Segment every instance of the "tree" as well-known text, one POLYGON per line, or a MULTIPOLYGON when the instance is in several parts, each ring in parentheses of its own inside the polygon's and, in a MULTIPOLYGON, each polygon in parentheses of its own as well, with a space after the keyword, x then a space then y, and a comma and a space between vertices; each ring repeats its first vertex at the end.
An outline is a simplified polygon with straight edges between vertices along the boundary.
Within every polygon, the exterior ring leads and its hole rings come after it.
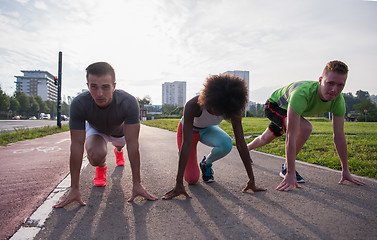
POLYGON ((366 91, 358 90, 356 93, 356 98, 361 102, 367 99, 369 99, 370 96, 368 92, 366 91))
POLYGON ((343 97, 345 101, 346 107, 346 115, 351 112, 354 111, 354 105, 358 103, 360 103, 360 101, 354 97, 352 93, 350 92, 348 93, 343 93, 343 97))
POLYGON ((369 98, 367 99, 366 99, 362 102, 358 104, 354 105, 354 108, 357 113, 359 113, 358 120, 359 121, 365 121, 373 122, 377 121, 377 107, 369 98), (366 113, 365 111, 366 109, 366 113))
POLYGON ((20 105, 19 107, 19 111, 20 115, 24 115, 25 116, 27 115, 30 108, 30 100, 27 95, 20 91, 16 91, 14 95, 15 97, 18 101, 20 105))
POLYGON ((43 113, 41 112, 45 113, 50 111, 50 110, 45 101, 43 101, 43 99, 39 96, 34 96, 35 100, 38 102, 39 108, 39 113, 43 113))
POLYGON ((249 109, 249 111, 247 111, 247 115, 245 116, 255 117, 253 116, 258 117, 264 117, 264 104, 256 103, 258 104, 251 105, 249 109))
POLYGON ((177 105, 168 104, 164 104, 162 107, 162 113, 166 115, 172 115, 174 110, 177 108, 177 105))
POLYGON ((0 87, 0 111, 3 112, 7 112, 10 106, 10 100, 8 96, 7 96, 5 92, 4 93, 0 87))
POLYGON ((70 105, 65 102, 62 102, 61 111, 62 115, 68 115, 69 117, 70 109, 70 105))
POLYGON ((47 100, 45 101, 47 106, 48 106, 49 111, 46 111, 46 113, 50 113, 52 115, 50 116, 55 116, 57 112, 57 102, 49 100, 47 100))
POLYGON ((10 105, 9 112, 16 115, 16 114, 20 113, 19 112, 20 105, 17 99, 13 96, 11 97, 10 98, 10 105))
POLYGON ((254 117, 254 115, 252 111, 248 110, 247 112, 246 110, 246 117, 254 117))
POLYGON ((183 114, 184 107, 182 105, 181 107, 177 107, 170 113, 173 115, 178 115, 182 116, 183 114))
POLYGON ((37 116, 38 114, 38 110, 40 109, 39 105, 34 96, 28 96, 30 104, 30 107, 28 111, 28 116, 37 116))
POLYGON ((136 97, 137 100, 141 109, 142 107, 143 109, 144 105, 150 105, 152 103, 151 98, 149 95, 145 95, 143 99, 141 99, 138 97, 136 97))

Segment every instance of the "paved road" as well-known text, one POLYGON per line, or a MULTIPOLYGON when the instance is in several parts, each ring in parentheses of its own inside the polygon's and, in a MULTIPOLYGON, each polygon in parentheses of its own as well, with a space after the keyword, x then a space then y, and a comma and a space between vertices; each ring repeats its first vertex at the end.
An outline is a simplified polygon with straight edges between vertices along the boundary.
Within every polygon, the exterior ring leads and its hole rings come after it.
MULTIPOLYGON (((55 120, 0 120, 0 132, 14 131, 15 129, 32 128, 41 128, 45 126, 57 126, 57 121, 55 120)), ((60 123, 64 124, 68 124, 68 121, 63 121, 60 123)))
MULTIPOLYGON (((269 188, 267 192, 253 193, 242 193, 241 191, 247 180, 245 171, 236 149, 234 147, 229 155, 214 164, 216 182, 207 185, 200 180, 198 184, 186 186, 193 198, 189 199, 182 197, 172 200, 147 201, 140 198, 129 204, 126 199, 131 196, 131 175, 129 163, 122 167, 116 167, 114 154, 110 150, 108 156, 108 179, 107 186, 103 188, 93 187, 94 168, 89 165, 81 172, 81 191, 87 206, 83 207, 73 204, 63 209, 52 210, 51 215, 39 229, 35 239, 207 239, 374 239, 377 235, 377 180, 362 178, 368 185, 360 187, 351 184, 339 185, 340 172, 299 162, 297 162, 297 168, 307 181, 301 188, 288 192, 281 192, 274 190, 281 180, 277 174, 284 159, 256 152, 251 153, 255 163, 254 170, 258 185, 269 188)), ((150 127, 142 126, 140 140, 142 163, 141 167, 143 184, 151 193, 160 197, 174 186, 177 164, 177 149, 174 133, 150 127)), ((206 154, 210 149, 200 143, 198 147, 199 156, 206 154)))

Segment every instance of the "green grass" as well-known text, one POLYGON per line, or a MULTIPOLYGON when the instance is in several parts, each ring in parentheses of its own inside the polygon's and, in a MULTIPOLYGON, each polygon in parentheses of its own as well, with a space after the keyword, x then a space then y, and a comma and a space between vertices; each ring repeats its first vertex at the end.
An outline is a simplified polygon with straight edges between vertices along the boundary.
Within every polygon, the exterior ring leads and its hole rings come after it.
MULTIPOLYGON (((372 178, 377 179, 377 123, 367 122, 345 122, 345 130, 348 147, 349 164, 349 168, 352 173, 362 176, 366 176, 372 178)), ((324 118, 307 118, 313 124, 313 130, 312 134, 297 157, 298 160, 328 167, 334 169, 341 170, 341 165, 333 141, 332 122, 324 118)), ((243 125, 246 143, 251 142, 254 138, 263 133, 268 125, 270 120, 263 118, 243 118, 243 125)), ((271 143, 256 150, 263 152, 285 157, 285 135, 282 136, 271 143)), ((159 119, 157 120, 149 120, 142 123, 146 125, 166 129, 172 131, 176 131, 177 125, 180 119, 159 119)), ((219 126, 233 138, 234 136, 230 122, 224 121, 219 126)))
POLYGON ((12 143, 29 139, 33 139, 57 133, 64 132, 69 130, 69 128, 68 124, 64 124, 60 129, 56 126, 48 126, 41 128, 31 129, 25 128, 21 129, 17 129, 13 132, 1 132, 0 135, 0 145, 3 146, 12 143))
POLYGON ((148 126, 160 128, 165 129, 167 130, 176 132, 177 131, 177 127, 180 120, 181 119, 158 119, 154 120, 150 120, 142 122, 142 124, 148 125, 148 126))

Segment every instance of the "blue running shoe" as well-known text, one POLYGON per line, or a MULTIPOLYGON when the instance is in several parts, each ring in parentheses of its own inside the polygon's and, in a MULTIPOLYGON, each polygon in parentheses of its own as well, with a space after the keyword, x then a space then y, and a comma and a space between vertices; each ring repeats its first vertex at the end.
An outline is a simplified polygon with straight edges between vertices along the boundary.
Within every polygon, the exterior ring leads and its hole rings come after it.
MULTIPOLYGON (((283 178, 284 178, 287 173, 287 166, 284 164, 282 164, 282 169, 279 175, 283 178)), ((296 175, 297 183, 305 183, 305 181, 296 170, 296 175)))
POLYGON ((200 167, 202 171, 202 178, 204 182, 209 183, 214 182, 214 178, 213 175, 214 173, 212 169, 212 163, 207 164, 205 160, 206 160, 206 157, 204 155, 203 159, 200 164, 200 167))

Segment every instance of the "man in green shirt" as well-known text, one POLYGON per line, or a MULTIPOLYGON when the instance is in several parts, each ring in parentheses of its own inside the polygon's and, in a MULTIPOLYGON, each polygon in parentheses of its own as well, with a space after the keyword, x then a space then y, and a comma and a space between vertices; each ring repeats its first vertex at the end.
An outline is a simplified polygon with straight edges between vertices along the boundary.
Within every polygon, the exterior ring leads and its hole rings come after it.
POLYGON ((333 123, 334 143, 340 159, 342 167, 342 174, 340 184, 347 180, 358 185, 364 185, 364 183, 353 177, 350 172, 348 166, 348 160, 347 145, 344 130, 345 101, 341 93, 345 85, 348 73, 348 69, 347 65, 340 61, 330 61, 326 66, 319 81, 306 81, 296 82, 275 91, 267 101, 265 105, 265 114, 272 121, 263 134, 254 139, 248 146, 249 151, 265 145, 286 133, 286 161, 283 165, 280 174, 284 179, 276 189, 279 190, 289 191, 295 187, 300 187, 297 182, 304 182, 304 180, 295 170, 295 159, 312 132, 312 125, 304 117, 310 116, 327 112, 331 112, 333 117, 333 123))

